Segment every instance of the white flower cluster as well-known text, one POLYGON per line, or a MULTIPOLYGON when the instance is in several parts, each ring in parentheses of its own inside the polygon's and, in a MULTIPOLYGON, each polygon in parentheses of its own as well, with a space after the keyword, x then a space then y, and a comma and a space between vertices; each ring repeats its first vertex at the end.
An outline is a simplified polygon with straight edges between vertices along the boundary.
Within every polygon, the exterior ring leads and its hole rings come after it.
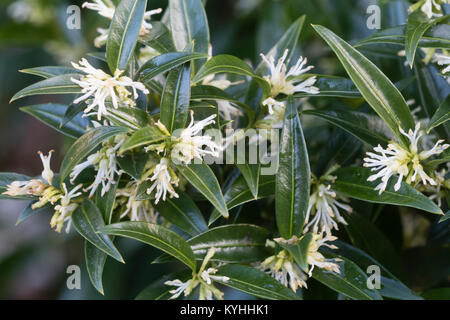
POLYGON ((345 210, 346 212, 351 213, 352 209, 350 206, 337 200, 338 199, 348 202, 347 198, 341 195, 339 195, 331 189, 331 183, 335 181, 336 177, 329 175, 324 175, 313 187, 313 191, 309 199, 309 203, 306 215, 304 233, 308 232, 312 226, 312 233, 324 232, 328 235, 331 236, 333 228, 334 229, 338 230, 338 222, 345 225, 347 224, 344 218, 340 215, 339 209, 345 210))
POLYGON ((371 168, 372 171, 378 171, 377 173, 370 176, 367 181, 374 181, 381 178, 381 183, 375 188, 380 194, 384 192, 391 177, 397 174, 399 175, 393 190, 398 191, 404 178, 408 184, 421 180, 424 185, 436 185, 436 181, 429 176, 424 170, 423 165, 423 161, 434 155, 438 155, 450 146, 449 144, 442 144, 443 140, 438 140, 430 150, 425 150, 419 153, 418 146, 418 142, 424 133, 420 129, 420 123, 418 123, 414 131, 410 129, 407 134, 401 127, 400 132, 407 137, 410 143, 408 150, 396 142, 391 142, 385 150, 379 145, 373 149, 378 153, 367 152, 368 157, 364 158, 364 166, 371 168))
POLYGON ((230 278, 223 276, 216 276, 218 269, 210 267, 206 269, 208 263, 215 253, 216 249, 213 247, 208 250, 201 267, 197 273, 193 273, 193 277, 187 281, 183 282, 178 279, 171 281, 166 281, 165 284, 169 286, 173 286, 178 288, 169 291, 172 295, 171 299, 175 299, 179 297, 183 292, 185 297, 186 296, 190 295, 196 287, 200 285, 199 296, 199 300, 212 300, 214 296, 216 299, 223 300, 223 293, 214 286, 213 281, 227 282, 230 278))
MULTIPOLYGON (((308 248, 307 257, 307 263, 310 267, 307 274, 297 266, 292 255, 286 250, 279 251, 276 255, 268 257, 257 267, 264 271, 283 284, 285 287, 290 287, 295 293, 299 287, 307 288, 306 280, 312 276, 312 270, 316 267, 337 273, 340 273, 340 267, 336 262, 340 259, 327 259, 317 250, 322 246, 326 246, 332 249, 336 249, 337 247, 326 242, 330 241, 334 241, 338 238, 330 235, 324 236, 321 234, 314 234, 308 248)), ((273 239, 277 242, 282 243, 295 243, 301 240, 294 236, 294 237, 288 240, 281 238, 273 239)))
POLYGON ((71 80, 82 88, 83 95, 75 100, 74 103, 79 103, 93 97, 93 100, 83 112, 88 113, 96 107, 97 107, 97 119, 100 120, 103 115, 107 115, 108 113, 105 103, 107 99, 110 99, 115 109, 117 109, 120 103, 132 107, 136 104, 130 97, 132 94, 126 87, 130 87, 133 92, 133 98, 137 100, 138 96, 137 90, 141 91, 145 94, 149 93, 144 84, 137 82, 126 76, 122 76, 123 71, 117 70, 113 76, 106 74, 103 70, 94 68, 84 57, 78 64, 72 63, 73 67, 84 72, 85 74, 80 80, 73 78, 71 80))
POLYGON ((265 123, 269 123, 269 127, 276 128, 281 128, 284 117, 285 107, 284 102, 278 101, 275 99, 278 94, 292 95, 298 92, 303 92, 311 94, 319 94, 319 89, 313 85, 316 83, 316 76, 307 76, 306 73, 314 67, 312 66, 305 67, 307 62, 307 58, 300 57, 296 64, 287 71, 287 67, 285 63, 288 54, 288 50, 285 50, 283 55, 276 64, 273 56, 267 57, 261 54, 263 60, 269 68, 270 74, 263 78, 270 84, 271 88, 270 96, 261 103, 268 108, 268 114, 263 121, 265 123))
POLYGON ((106 142, 100 150, 95 153, 88 156, 86 160, 75 166, 70 175, 72 184, 79 174, 87 168, 93 166, 97 172, 94 182, 87 188, 83 190, 86 191, 90 190, 89 197, 93 196, 99 186, 102 185, 101 196, 108 192, 112 184, 116 184, 114 177, 116 173, 119 177, 121 175, 121 171, 119 170, 116 157, 116 153, 125 140, 125 138, 122 134, 112 138, 112 143, 106 142))
POLYGON ((77 192, 82 186, 78 185, 69 192, 64 182, 62 185, 63 189, 62 191, 56 188, 52 185, 54 174, 50 167, 50 162, 53 149, 46 157, 42 152, 38 152, 39 154, 44 168, 41 174, 42 177, 45 182, 38 179, 34 179, 27 181, 14 181, 7 186, 7 190, 3 194, 10 196, 15 196, 30 195, 39 197, 39 200, 33 204, 31 208, 34 209, 40 208, 49 203, 53 205, 59 201, 59 204, 54 207, 55 212, 51 219, 50 224, 57 232, 60 232, 65 222, 67 222, 66 232, 69 233, 71 222, 71 216, 73 212, 78 206, 78 204, 72 202, 72 199, 81 195, 81 192, 77 192))

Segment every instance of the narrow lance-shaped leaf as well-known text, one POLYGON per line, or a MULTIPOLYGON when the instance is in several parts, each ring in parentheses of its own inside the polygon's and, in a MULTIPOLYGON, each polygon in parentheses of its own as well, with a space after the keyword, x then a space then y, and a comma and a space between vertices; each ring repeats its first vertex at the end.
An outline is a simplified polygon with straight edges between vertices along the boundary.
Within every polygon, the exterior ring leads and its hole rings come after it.
POLYGON ((86 128, 89 124, 89 120, 83 117, 79 114, 74 116, 70 120, 63 124, 64 118, 68 111, 71 107, 66 105, 49 103, 47 104, 41 104, 23 107, 20 110, 31 115, 42 122, 59 132, 69 137, 76 139, 82 136, 86 132, 86 128))
POLYGON ((266 96, 270 93, 270 86, 268 82, 261 77, 254 73, 250 66, 240 59, 234 56, 230 55, 223 54, 215 56, 206 62, 202 67, 197 73, 192 80, 193 83, 198 83, 206 77, 213 74, 222 73, 229 73, 252 77, 261 87, 263 91, 263 95, 266 96))
POLYGON ((389 130, 379 118, 375 116, 360 112, 340 110, 305 110, 301 114, 312 115, 321 118, 345 130, 364 142, 372 146, 377 146, 378 144, 387 145, 389 140, 383 133, 385 129, 389 130))
POLYGON ((24 69, 20 70, 20 72, 28 74, 30 74, 42 77, 47 79, 56 76, 68 74, 72 74, 81 73, 81 71, 71 67, 49 66, 41 66, 43 67, 39 67, 24 69))
POLYGON ((102 214, 91 200, 87 199, 72 213, 72 222, 76 230, 87 240, 97 248, 120 262, 124 262, 119 252, 114 245, 111 240, 107 235, 98 232, 104 225, 102 214))
POLYGON ((185 264, 194 271, 196 270, 196 262, 194 254, 188 243, 180 236, 176 233, 164 227, 152 223, 129 221, 131 222, 122 222, 109 225, 101 229, 101 233, 126 237, 146 243, 171 255, 185 264))
POLYGON ((210 167, 204 163, 199 164, 176 165, 177 170, 201 193, 212 203, 215 208, 219 211, 221 215, 227 218, 229 216, 227 207, 219 184, 216 177, 210 167))
POLYGON ((369 104, 387 124, 398 138, 404 145, 408 145, 407 138, 400 133, 399 127, 408 130, 414 128, 414 120, 405 100, 399 91, 385 75, 369 60, 343 40, 326 28, 315 24, 314 28, 328 44, 337 56, 361 94, 369 104))
POLYGON ((266 273, 257 269, 242 265, 230 264, 219 268, 216 274, 218 276, 227 277, 229 281, 217 280, 217 281, 227 286, 244 292, 259 298, 270 300, 300 300, 299 296, 295 294, 292 290, 286 287, 266 273))
POLYGON ((21 90, 15 94, 12 98, 10 102, 17 100, 24 97, 36 95, 59 94, 77 94, 81 93, 82 88, 71 80, 73 78, 77 79, 81 75, 77 74, 65 74, 43 80, 33 84, 21 90))
POLYGON ((292 97, 287 102, 283 127, 281 135, 278 171, 276 177, 275 204, 277 226, 281 236, 286 239, 290 239, 294 235, 298 236, 301 234, 304 224, 306 212, 308 206, 310 186, 310 171, 308 154, 304 137, 296 107, 292 97))
POLYGON ((140 69, 137 73, 140 73, 143 81, 147 81, 160 74, 171 70, 183 64, 192 60, 208 57, 205 53, 177 52, 171 52, 163 54, 159 55, 146 62, 140 69))
POLYGON ((188 116, 190 96, 190 83, 191 69, 188 63, 178 69, 171 71, 168 76, 165 84, 161 100, 160 113, 160 120, 166 127, 171 134, 175 129, 184 128, 188 116))
POLYGON ((177 190, 179 197, 177 198, 169 198, 157 204, 156 208, 161 215, 171 223, 182 229, 184 231, 193 236, 200 234, 208 229, 202 214, 193 200, 184 192, 177 190))
POLYGON ((336 263, 340 266, 340 273, 329 271, 319 268, 314 268, 313 274, 313 278, 334 290, 350 298, 358 300, 382 300, 382 298, 376 289, 369 289, 367 286, 367 274, 362 270, 353 262, 343 257, 329 254, 326 258, 334 257, 342 260, 336 263))
POLYGON ((137 41, 141 27, 147 3, 147 0, 122 0, 116 8, 111 23, 108 35, 106 50, 107 61, 112 74, 117 70, 125 71, 133 54, 137 41))
POLYGON ((420 40, 423 35, 429 28, 435 24, 440 22, 448 18, 448 16, 440 17, 432 19, 428 19, 426 14, 420 10, 417 10, 409 15, 406 27, 405 38, 405 47, 406 57, 408 62, 412 68, 416 51, 420 40))
MULTIPOLYGON (((169 0, 169 10, 170 26, 175 46, 178 51, 182 51, 193 43, 192 51, 207 54, 210 41, 209 28, 205 11, 201 0, 169 0)), ((193 71, 196 72, 204 62, 204 60, 194 62, 193 71)))
POLYGON ((104 293, 102 278, 104 266, 107 258, 107 255, 92 244, 89 241, 85 240, 85 255, 86 267, 91 283, 97 291, 103 295, 104 293))
POLYGON ((439 107, 437 111, 434 114, 429 123, 427 127, 427 132, 428 132, 432 129, 450 120, 450 97, 449 95, 439 107))

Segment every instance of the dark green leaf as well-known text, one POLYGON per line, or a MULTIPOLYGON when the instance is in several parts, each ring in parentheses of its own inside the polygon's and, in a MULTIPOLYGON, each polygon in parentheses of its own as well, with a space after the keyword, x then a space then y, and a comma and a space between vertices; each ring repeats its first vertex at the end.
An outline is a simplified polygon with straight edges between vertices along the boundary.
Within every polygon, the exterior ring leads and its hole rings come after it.
POLYGON ((111 240, 108 236, 98 232, 104 225, 102 214, 91 200, 87 199, 72 213, 72 222, 76 230, 87 240, 96 247, 120 262, 124 262, 123 259, 111 240))
POLYGON ((390 133, 385 130, 389 130, 379 118, 362 112, 338 110, 306 110, 301 113, 303 114, 312 115, 321 118, 345 130, 364 142, 372 146, 376 146, 380 144, 384 146, 388 144, 389 139, 384 135, 390 133))
POLYGON ((179 197, 177 198, 169 198, 164 201, 158 203, 156 207, 159 213, 171 223, 182 229, 184 231, 193 236, 203 232, 208 229, 202 214, 195 203, 193 201, 187 194, 181 191, 177 190, 179 197))
POLYGON ((308 153, 299 117, 292 97, 287 103, 283 127, 281 135, 278 172, 276 178, 275 202, 277 226, 281 236, 286 239, 290 239, 294 235, 299 236, 303 228, 306 212, 308 206, 310 183, 310 171, 308 153))
POLYGON ((121 222, 119 223, 111 224, 101 229, 101 232, 112 235, 126 237, 146 243, 171 255, 185 264, 195 272, 196 267, 196 262, 194 254, 188 243, 180 236, 176 233, 164 227, 154 224, 143 222, 121 222))
POLYGON ((147 81, 160 74, 168 71, 192 60, 199 59, 207 57, 207 55, 202 53, 180 52, 169 52, 155 57, 145 63, 140 69, 141 77, 143 81, 147 81))
POLYGON ((89 277, 91 283, 98 292, 104 295, 103 285, 102 280, 103 271, 107 256, 104 252, 98 249, 92 244, 89 241, 85 240, 85 254, 86 266, 89 277))
POLYGON ((218 269, 216 276, 225 276, 230 279, 227 281, 216 281, 225 285, 244 292, 259 298, 269 300, 300 300, 299 296, 295 294, 292 290, 284 286, 272 277, 261 271, 247 266, 239 265, 230 265, 226 265, 218 269))
POLYGON ((385 75, 369 60, 343 40, 327 29, 321 26, 315 25, 314 28, 328 44, 335 53, 346 70, 353 82, 366 100, 391 129, 400 141, 407 145, 406 137, 400 133, 399 127, 407 130, 414 127, 414 120, 405 100, 399 91, 385 75))
POLYGON ((46 124, 57 131, 63 134, 72 138, 76 139, 82 136, 86 132, 86 128, 90 122, 86 118, 82 118, 81 115, 75 116, 70 120, 63 125, 63 120, 67 112, 67 110, 71 108, 66 105, 59 104, 47 103, 48 104, 43 104, 28 106, 20 108, 20 110, 29 114, 46 124))
POLYGON ((56 76, 68 74, 73 74, 80 73, 82 72, 74 68, 69 67, 51 66, 41 66, 43 67, 39 67, 24 69, 20 70, 20 72, 28 74, 30 74, 38 76, 45 78, 50 78, 56 76))
POLYGON ((176 167, 181 174, 201 193, 212 203, 215 208, 219 211, 221 215, 227 218, 228 216, 228 210, 219 184, 213 172, 207 164, 202 163, 200 164, 176 165, 176 167))
POLYGON ((125 71, 129 62, 133 55, 141 27, 147 3, 147 0, 122 0, 115 9, 109 30, 106 48, 106 56, 111 73, 114 74, 118 70, 125 71))
MULTIPOLYGON (((205 11, 201 0, 169 0, 169 8, 170 26, 175 46, 178 51, 185 50, 187 47, 192 46, 192 51, 207 54, 210 41, 209 28, 205 11)), ((193 66, 194 74, 200 67, 204 61, 196 61, 193 66)))
POLYGON ((450 120, 450 97, 449 95, 439 107, 437 111, 436 111, 428 124, 427 128, 427 132, 430 132, 431 129, 440 125, 444 123, 449 120, 450 120))
POLYGON ((191 69, 188 63, 178 69, 172 70, 169 74, 166 81, 161 99, 160 114, 160 120, 166 127, 170 133, 177 129, 184 128, 188 117, 189 104, 190 98, 190 83, 191 69))
POLYGON ((10 103, 21 98, 29 96, 37 95, 60 94, 77 94, 81 93, 81 87, 70 79, 75 78, 79 78, 80 74, 64 74, 40 81, 29 86, 21 90, 14 95, 10 101, 10 103))

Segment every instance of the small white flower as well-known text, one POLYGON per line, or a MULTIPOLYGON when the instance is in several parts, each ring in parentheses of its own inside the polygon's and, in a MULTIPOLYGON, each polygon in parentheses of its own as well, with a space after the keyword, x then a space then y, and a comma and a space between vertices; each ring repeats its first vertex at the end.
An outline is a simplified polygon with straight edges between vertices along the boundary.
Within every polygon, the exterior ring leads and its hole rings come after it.
POLYGON ((153 168, 152 177, 148 179, 154 183, 147 190, 147 194, 151 194, 151 192, 156 188, 155 201, 155 205, 159 202, 161 198, 164 202, 168 193, 171 199, 172 197, 179 198, 172 185, 178 186, 179 180, 173 171, 169 166, 169 159, 165 158, 161 158, 160 162, 153 168))
POLYGON ((14 197, 17 196, 22 196, 29 195, 38 196, 42 195, 44 191, 48 186, 48 185, 37 179, 33 179, 28 181, 14 181, 6 187, 8 189, 4 192, 2 194, 14 197))
POLYGON ((151 204, 149 200, 144 200, 142 201, 136 200, 136 195, 138 187, 138 183, 136 181, 132 181, 123 189, 117 189, 117 197, 126 197, 126 205, 125 203, 126 210, 122 213, 120 217, 121 219, 128 215, 131 221, 141 221, 153 223, 157 223, 158 214, 154 208, 151 204))
POLYGON ((49 185, 51 185, 54 174, 50 167, 51 154, 55 151, 53 150, 51 150, 46 157, 40 150, 38 153, 41 159, 44 169, 41 175, 44 180, 46 180, 49 185))
POLYGON ((232 105, 229 101, 219 100, 218 103, 218 107, 219 113, 222 118, 227 121, 231 121, 237 117, 243 115, 242 111, 238 108, 232 105))
MULTIPOLYGON (((82 7, 99 12, 98 14, 112 21, 115 12, 115 8, 108 0, 107 5, 104 0, 93 0, 94 3, 87 2, 83 3, 82 7)), ((158 14, 162 12, 161 8, 156 9, 148 11, 144 13, 144 17, 141 28, 139 34, 141 36, 147 35, 152 27, 150 21, 152 15, 158 14)), ((104 29, 98 29, 101 35, 97 37, 95 41, 95 46, 99 47, 105 44, 108 34, 108 30, 104 29)))
POLYGON ((270 75, 263 77, 268 81, 271 86, 271 96, 274 97, 281 93, 288 95, 291 95, 297 92, 304 92, 312 94, 319 94, 319 89, 313 86, 316 81, 316 77, 312 76, 305 79, 300 79, 299 76, 307 72, 313 68, 313 66, 306 67, 307 59, 302 57, 298 60, 295 66, 291 67, 289 71, 286 73, 287 69, 285 62, 289 50, 285 50, 283 56, 279 59, 277 64, 275 66, 275 61, 273 56, 267 57, 261 54, 263 61, 267 64, 270 69, 270 75))
POLYGON ((117 164, 116 153, 117 151, 125 140, 124 136, 120 135, 114 138, 114 145, 112 146, 107 143, 98 151, 90 156, 83 162, 75 166, 70 175, 72 184, 79 174, 89 166, 93 166, 97 172, 94 182, 87 188, 83 190, 85 191, 91 190, 89 197, 93 196, 99 185, 102 185, 101 196, 108 192, 112 184, 115 184, 114 175, 121 175, 121 171, 119 169, 117 164))
POLYGON ((439 207, 442 207, 442 199, 445 199, 445 191, 442 189, 450 189, 450 180, 446 180, 446 176, 448 171, 448 167, 450 167, 449 163, 446 170, 446 167, 439 171, 435 171, 434 174, 434 180, 436 181, 436 185, 434 186, 428 186, 426 189, 422 190, 428 194, 430 194, 428 198, 435 201, 439 207))
POLYGON ((432 62, 436 63, 440 66, 445 66, 445 67, 442 71, 443 74, 449 73, 450 71, 450 56, 446 54, 442 53, 435 53, 432 58, 432 62))
MULTIPOLYGON (((348 205, 337 201, 337 194, 331 188, 330 184, 319 183, 310 197, 307 211, 305 221, 306 226, 305 227, 303 233, 306 233, 312 227, 312 233, 322 232, 326 232, 327 235, 331 235, 331 230, 335 229, 338 230, 337 221, 345 225, 347 224, 345 220, 339 212, 339 208, 351 213, 353 209, 348 205)), ((347 200, 341 196, 340 196, 343 200, 347 200)))
POLYGON ((75 198, 81 195, 81 192, 77 192, 82 186, 81 184, 73 188, 69 193, 65 183, 63 183, 63 194, 60 199, 60 204, 55 206, 55 213, 52 218, 50 222, 51 228, 56 227, 55 231, 60 233, 63 226, 65 222, 67 222, 66 233, 69 233, 71 224, 71 216, 72 214, 78 206, 78 204, 71 202, 71 199, 75 198))
POLYGON ((265 121, 269 123, 271 128, 277 129, 281 129, 283 126, 285 110, 285 104, 274 99, 270 97, 269 97, 262 102, 263 105, 268 107, 268 115, 264 117, 263 121, 265 121))
POLYGON ((322 234, 313 234, 313 238, 309 246, 308 251, 307 262, 311 267, 308 272, 308 274, 311 278, 313 269, 317 266, 319 268, 334 272, 340 274, 340 266, 335 263, 341 260, 339 259, 326 259, 318 250, 321 246, 325 246, 334 249, 338 248, 334 245, 327 244, 326 242, 331 241, 336 241, 337 237, 329 235, 323 238, 322 234))
POLYGON ((268 274, 274 278, 286 287, 290 287, 295 293, 299 287, 302 288, 302 287, 307 288, 306 280, 308 279, 307 275, 300 269, 294 261, 293 257, 289 252, 285 250, 281 250, 277 255, 271 256, 264 260, 258 267, 260 269, 268 274))
POLYGON ((206 269, 208 263, 215 253, 216 249, 213 247, 208 250, 201 267, 197 273, 193 273, 193 277, 187 281, 183 282, 178 279, 171 281, 166 281, 165 284, 171 286, 177 287, 176 289, 169 291, 172 295, 170 299, 175 299, 179 297, 183 292, 185 297, 187 296, 200 284, 199 297, 200 300, 212 300, 214 297, 220 300, 224 299, 223 298, 223 293, 214 286, 213 282, 216 281, 226 282, 229 281, 229 278, 225 276, 216 276, 215 274, 218 270, 214 268, 210 268, 206 269))
POLYGON ((114 77, 110 76, 100 69, 94 68, 84 57, 78 64, 72 63, 73 67, 87 74, 79 80, 72 78, 71 80, 82 88, 83 95, 75 100, 74 101, 76 104, 89 98, 94 96, 93 100, 84 111, 86 114, 96 107, 98 107, 97 114, 98 121, 102 116, 108 114, 105 104, 106 99, 111 99, 114 108, 118 108, 119 102, 129 106, 135 106, 134 102, 130 97, 132 93, 125 88, 129 87, 133 90, 133 98, 137 100, 138 96, 137 90, 141 91, 145 94, 150 93, 141 82, 134 82, 131 78, 121 75, 124 71, 116 70, 114 77))
POLYGON ((381 194, 386 188, 389 180, 393 175, 398 174, 399 176, 393 190, 397 191, 400 189, 403 178, 406 178, 407 183, 415 182, 418 175, 424 185, 428 183, 432 185, 436 185, 436 183, 424 170, 421 162, 434 155, 438 155, 450 146, 447 144, 442 145, 443 140, 439 140, 430 150, 425 150, 419 153, 418 150, 418 143, 423 134, 420 130, 420 123, 417 123, 414 132, 410 129, 408 133, 400 128, 400 132, 408 138, 410 142, 409 150, 404 148, 395 142, 390 143, 387 149, 384 149, 379 145, 373 149, 378 153, 369 152, 366 154, 370 157, 364 158, 364 166, 371 168, 371 171, 379 171, 368 178, 368 181, 374 181, 381 178, 381 183, 375 189, 381 194))
POLYGON ((103 0, 92 0, 95 2, 93 3, 86 2, 82 4, 82 8, 86 8, 92 10, 97 11, 99 15, 109 19, 112 19, 114 14, 115 8, 107 5, 105 3, 103 0))
POLYGON ((450 2, 447 0, 421 0, 416 3, 410 6, 409 11, 410 13, 417 10, 418 8, 430 19, 434 17, 438 17, 442 16, 441 9, 441 4, 448 3, 450 2))
POLYGON ((191 121, 187 128, 183 129, 179 137, 171 137, 174 142, 172 147, 171 158, 186 164, 190 163, 194 158, 201 159, 208 154, 214 157, 219 156, 219 151, 221 151, 222 147, 212 140, 212 137, 207 135, 202 136, 198 134, 207 126, 215 123, 214 119, 217 115, 212 115, 205 119, 194 123, 193 112, 191 110, 191 121), (206 149, 202 148, 206 145, 206 149))

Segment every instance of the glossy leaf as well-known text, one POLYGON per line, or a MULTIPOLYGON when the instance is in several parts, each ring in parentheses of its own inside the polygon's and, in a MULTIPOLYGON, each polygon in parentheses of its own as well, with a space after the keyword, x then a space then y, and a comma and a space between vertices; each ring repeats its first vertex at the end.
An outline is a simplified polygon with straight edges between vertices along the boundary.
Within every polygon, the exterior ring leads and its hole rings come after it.
POLYGON ((448 96, 436 111, 428 124, 427 129, 428 133, 431 129, 436 127, 450 120, 450 96, 448 96))
POLYGON ((383 300, 379 293, 375 290, 368 289, 367 284, 367 274, 363 271, 353 262, 343 257, 332 255, 331 257, 337 257, 343 261, 336 262, 340 268, 340 273, 337 273, 319 268, 314 268, 313 274, 313 278, 334 290, 350 298, 358 300, 383 300))
POLYGON ((334 190, 350 197, 370 202, 377 203, 391 204, 416 208, 425 211, 436 214, 442 214, 441 209, 428 198, 404 182, 398 191, 394 191, 394 185, 397 179, 391 179, 388 184, 386 190, 381 194, 374 188, 381 182, 377 180, 372 182, 367 181, 367 178, 373 173, 367 168, 348 167, 339 169, 333 173, 337 178, 333 186, 334 190))
POLYGON ((177 52, 169 52, 155 57, 145 63, 140 69, 141 77, 143 81, 147 81, 162 73, 169 71, 179 66, 192 60, 199 59, 208 57, 205 53, 177 52))
POLYGON ((389 130, 379 118, 362 112, 338 110, 305 110, 301 114, 311 115, 325 120, 341 128, 350 133, 362 141, 372 146, 376 146, 380 144, 384 146, 388 144, 389 140, 383 133, 390 133, 385 130, 389 130))
POLYGON ((203 163, 199 164, 175 165, 178 170, 184 177, 191 184, 212 203, 215 208, 220 212, 220 214, 226 218, 228 217, 228 210, 219 184, 214 174, 208 165, 203 163))
POLYGON ((28 106, 20 108, 20 110, 31 115, 49 126, 55 130, 69 137, 76 139, 82 136, 86 132, 86 128, 90 122, 86 118, 82 118, 82 115, 77 115, 65 123, 63 125, 63 120, 67 112, 67 110, 71 108, 66 105, 49 103, 47 104, 43 104, 28 106))
POLYGON ((40 81, 33 84, 21 90, 15 94, 12 98, 10 102, 17 100, 24 97, 36 95, 61 94, 77 94, 81 93, 82 88, 71 80, 73 78, 79 78, 80 74, 64 74, 40 81))
POLYGON ((425 13, 420 10, 416 10, 414 13, 409 14, 405 32, 405 45, 406 57, 408 62, 412 68, 416 51, 420 40, 424 33, 433 25, 448 18, 446 16, 433 19, 429 19, 425 13))
POLYGON ((184 128, 188 117, 189 104, 190 98, 190 84, 191 68, 188 64, 170 72, 167 78, 164 88, 161 100, 160 113, 160 120, 166 127, 170 133, 177 129, 184 128))
POLYGON ((38 76, 45 78, 49 78, 62 75, 70 74, 74 74, 81 73, 81 71, 71 67, 49 66, 41 66, 43 67, 39 67, 24 69, 20 70, 20 72, 28 74, 30 74, 38 76))
MULTIPOLYGON (((256 200, 250 190, 244 177, 241 176, 235 180, 229 188, 225 191, 224 196, 228 209, 230 210, 245 203, 256 200)), ((275 177, 271 176, 261 175, 259 183, 258 192, 258 199, 265 198, 275 193, 275 177)), ((210 217, 208 224, 210 225, 222 216, 220 214, 217 210, 214 210, 210 217)))
MULTIPOLYGON (((358 42, 354 47, 377 44, 394 44, 404 46, 405 42, 405 34, 406 24, 394 27, 380 30, 380 31, 358 42)), ((418 43, 418 47, 431 48, 437 48, 450 49, 450 26, 446 24, 441 24, 430 28, 420 39, 418 43)))
POLYGON ((107 255, 92 244, 89 241, 85 240, 85 248, 84 246, 85 255, 86 267, 91 283, 98 292, 104 295, 104 292, 102 278, 104 266, 107 258, 107 255))
POLYGON ((267 274, 254 268, 246 266, 233 264, 222 266, 215 275, 228 277, 229 281, 216 281, 232 288, 242 291, 259 298, 269 300, 300 300, 299 296, 295 294, 292 290, 284 286, 279 282, 267 274))
POLYGON ((31 202, 23 209, 18 218, 16 222, 16 226, 23 222, 27 219, 36 214, 50 209, 50 211, 52 207, 49 205, 44 206, 40 208, 32 209, 32 205, 37 201, 32 201, 34 202, 31 202))
POLYGON ((379 290, 380 295, 390 298, 404 300, 420 300, 421 298, 393 275, 393 274, 376 260, 360 249, 350 245, 341 241, 336 241, 335 243, 338 249, 330 251, 346 258, 356 263, 363 271, 367 271, 369 266, 379 266, 381 273, 380 283, 381 287, 379 290))
MULTIPOLYGON (((207 54, 210 41, 208 21, 207 20, 206 14, 201 0, 169 0, 169 12, 170 26, 175 46, 178 51, 181 51, 192 45, 192 51, 207 54)), ((200 67, 204 61, 196 61, 193 66, 194 74, 200 67)))
POLYGON ((243 164, 237 164, 237 166, 241 172, 248 185, 249 188, 254 198, 257 199, 258 197, 258 192, 260 175, 261 165, 259 164, 252 164, 247 163, 243 164))
POLYGON ((121 157, 117 157, 117 161, 121 169, 123 170, 137 181, 140 181, 145 166, 149 159, 149 155, 146 153, 128 152, 121 157))
POLYGON ((120 149, 120 154, 128 150, 136 148, 140 146, 145 146, 156 143, 161 142, 168 137, 162 133, 156 126, 147 126, 137 131, 129 138, 123 144, 120 149))
POLYGON ((283 248, 289 251, 292 256, 293 256, 296 263, 302 270, 306 272, 309 270, 307 260, 308 254, 308 250, 311 242, 313 238, 313 233, 308 233, 302 236, 298 242, 294 244, 288 243, 279 242, 279 245, 283 248))
POLYGON ((150 47, 156 50, 161 53, 167 53, 176 51, 173 41, 172 35, 168 29, 162 22, 158 21, 151 21, 152 27, 149 32, 141 37, 141 41, 150 47))
POLYGON ((120 262, 124 262, 122 257, 108 236, 98 232, 104 225, 103 217, 99 210, 91 200, 87 199, 72 213, 72 221, 73 225, 80 235, 81 235, 98 249, 104 252, 120 262))
POLYGON ((249 76, 253 78, 261 87, 265 96, 267 96, 270 92, 270 86, 266 80, 254 73, 250 66, 240 59, 234 56, 230 55, 222 54, 213 57, 205 63, 192 80, 193 83, 198 83, 206 77, 213 74, 222 73, 227 73, 236 74, 244 76, 249 76))
POLYGON ((179 197, 177 198, 169 198, 165 201, 159 202, 156 206, 157 211, 167 220, 189 234, 193 236, 200 234, 208 229, 202 214, 193 200, 184 192, 177 190, 179 197))
POLYGON ((148 244, 173 256, 185 264, 195 272, 196 266, 196 262, 193 251, 183 238, 176 233, 162 226, 144 222, 136 222, 122 222, 109 225, 101 229, 102 233, 130 238, 148 244))
POLYGON ((275 204, 277 226, 281 236, 286 239, 290 239, 294 235, 299 236, 303 228, 309 199, 310 183, 310 171, 308 153, 299 117, 293 99, 289 99, 287 104, 285 114, 283 129, 281 135, 278 171, 276 177, 275 204))
POLYGON ((114 74, 116 70, 125 71, 129 62, 133 55, 141 27, 147 3, 147 0, 122 0, 115 9, 109 30, 106 48, 106 57, 111 73, 114 74))
POLYGON ((353 82, 366 100, 391 129, 400 141, 407 145, 406 137, 399 132, 399 127, 407 130, 414 127, 414 120, 405 100, 399 91, 385 75, 369 60, 343 40, 327 29, 321 26, 315 25, 314 28, 328 44, 335 53, 346 70, 353 82))

